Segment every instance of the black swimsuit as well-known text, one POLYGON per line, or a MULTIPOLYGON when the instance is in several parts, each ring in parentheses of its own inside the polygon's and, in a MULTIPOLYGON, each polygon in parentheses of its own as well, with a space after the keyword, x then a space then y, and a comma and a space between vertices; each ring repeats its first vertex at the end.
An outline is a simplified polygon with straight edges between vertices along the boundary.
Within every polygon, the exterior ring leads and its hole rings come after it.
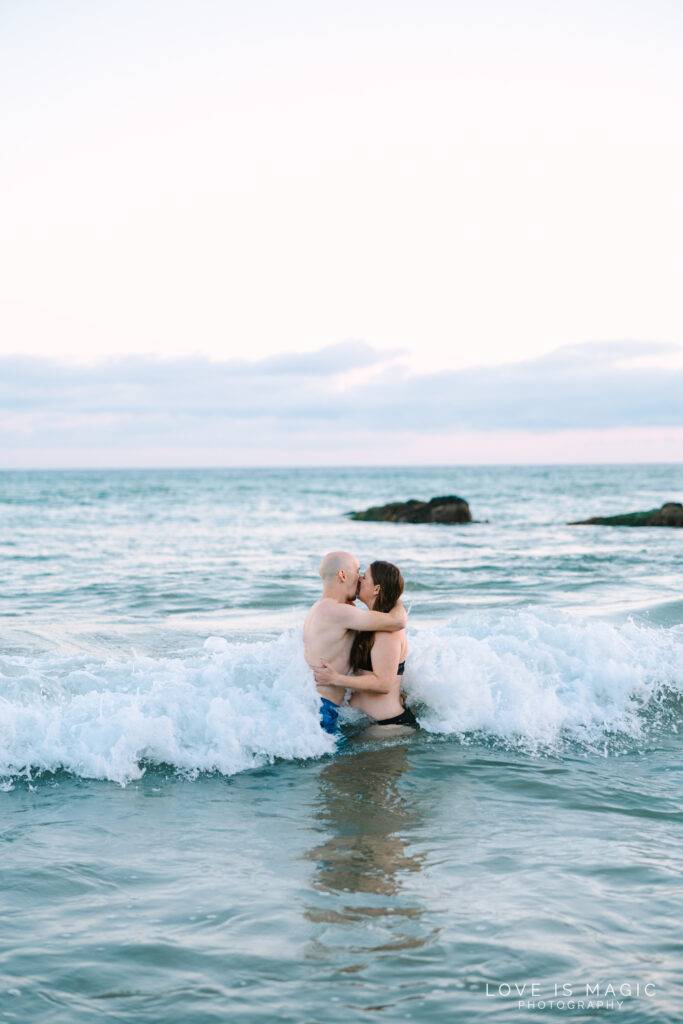
MULTIPOLYGON (((369 657, 367 661, 364 665, 358 666, 357 671, 367 671, 372 672, 373 668, 369 657)), ((405 660, 399 663, 397 670, 397 675, 401 676, 404 674, 405 666, 405 660)))
MULTIPOLYGON (((376 724, 381 725, 397 725, 408 726, 418 729, 419 725, 413 713, 407 706, 400 715, 382 720, 377 720, 376 724)), ((372 671, 372 665, 369 657, 367 662, 358 668, 359 671, 372 671)), ((399 663, 397 670, 397 675, 402 676, 405 670, 405 660, 399 663)))
POLYGON ((418 722, 410 708, 406 707, 401 714, 392 718, 381 720, 377 720, 377 725, 395 725, 408 726, 416 729, 419 728, 418 722))

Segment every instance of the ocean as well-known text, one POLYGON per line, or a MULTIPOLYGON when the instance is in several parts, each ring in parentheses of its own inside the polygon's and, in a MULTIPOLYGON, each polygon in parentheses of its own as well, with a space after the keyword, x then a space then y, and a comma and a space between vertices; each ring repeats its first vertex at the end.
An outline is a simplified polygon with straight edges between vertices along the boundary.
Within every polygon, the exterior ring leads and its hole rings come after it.
POLYGON ((683 465, 0 472, 0 841, 0 1022, 75 1024, 108 1021, 154 1024, 514 1021, 588 1021, 607 1014, 622 1024, 683 1020, 683 776, 683 535, 678 529, 567 526, 571 520, 650 508, 683 499, 683 465), (316 569, 324 553, 341 547, 358 555, 362 568, 378 557, 397 563, 405 576, 410 645, 403 687, 422 728, 416 735, 383 741, 366 737, 362 715, 345 710, 338 740, 320 731, 314 685, 303 657, 300 625, 321 588, 316 569), (389 501, 449 494, 467 499, 476 522, 461 526, 353 522, 344 513, 389 501))

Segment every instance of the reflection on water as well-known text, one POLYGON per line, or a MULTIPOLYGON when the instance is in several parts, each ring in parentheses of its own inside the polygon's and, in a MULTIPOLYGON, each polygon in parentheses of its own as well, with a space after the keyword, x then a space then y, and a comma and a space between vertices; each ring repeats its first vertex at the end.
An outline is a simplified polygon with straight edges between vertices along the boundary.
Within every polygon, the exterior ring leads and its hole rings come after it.
POLYGON ((424 911, 405 884, 411 875, 421 871, 424 854, 411 848, 410 836, 421 820, 418 802, 400 788, 401 778, 410 770, 409 748, 404 744, 347 754, 332 760, 320 770, 318 794, 311 818, 320 841, 303 855, 315 865, 311 885, 311 899, 304 909, 305 917, 316 927, 306 955, 314 959, 330 959, 342 972, 364 971, 372 961, 366 956, 424 947, 428 937, 420 921, 424 911), (357 962, 357 954, 364 954, 365 960, 357 962))
POLYGON ((333 760, 320 773, 318 805, 314 818, 327 838, 306 855, 316 862, 315 888, 328 892, 357 892, 393 895, 399 891, 403 872, 419 872, 421 855, 406 853, 406 842, 401 833, 417 825, 416 807, 403 796, 397 783, 409 767, 406 746, 399 745, 377 750, 369 750, 333 760))

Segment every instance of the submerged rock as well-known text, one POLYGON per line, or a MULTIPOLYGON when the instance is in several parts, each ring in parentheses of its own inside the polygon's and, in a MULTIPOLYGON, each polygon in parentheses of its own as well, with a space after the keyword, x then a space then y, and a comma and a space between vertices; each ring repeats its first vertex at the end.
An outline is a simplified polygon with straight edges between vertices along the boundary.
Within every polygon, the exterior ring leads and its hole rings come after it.
POLYGON ((582 521, 575 521, 567 525, 599 525, 622 526, 656 526, 683 527, 683 504, 676 502, 670 502, 665 504, 659 509, 625 514, 607 517, 595 517, 582 521))
POLYGON ((473 521, 468 503, 462 498, 455 496, 434 497, 428 501, 412 499, 405 502, 395 502, 361 511, 347 513, 353 520, 370 521, 386 521, 400 523, 429 523, 458 524, 473 521))

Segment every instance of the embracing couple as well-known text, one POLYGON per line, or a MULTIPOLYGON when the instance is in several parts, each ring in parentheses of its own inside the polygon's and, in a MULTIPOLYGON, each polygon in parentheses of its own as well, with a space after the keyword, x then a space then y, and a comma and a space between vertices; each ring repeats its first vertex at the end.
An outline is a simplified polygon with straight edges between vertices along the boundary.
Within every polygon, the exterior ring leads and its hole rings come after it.
POLYGON ((314 672, 317 688, 321 696, 321 723, 326 732, 335 733, 340 705, 345 701, 346 691, 351 690, 350 706, 365 712, 378 726, 400 726, 417 728, 417 722, 409 708, 404 707, 401 698, 401 682, 407 651, 406 633, 407 613, 400 598, 405 583, 398 567, 383 561, 375 561, 361 574, 358 559, 346 552, 334 552, 325 556, 318 570, 324 584, 322 596, 310 609, 303 627, 306 660, 314 672), (367 606, 367 611, 357 608, 354 602, 357 597, 367 606))

